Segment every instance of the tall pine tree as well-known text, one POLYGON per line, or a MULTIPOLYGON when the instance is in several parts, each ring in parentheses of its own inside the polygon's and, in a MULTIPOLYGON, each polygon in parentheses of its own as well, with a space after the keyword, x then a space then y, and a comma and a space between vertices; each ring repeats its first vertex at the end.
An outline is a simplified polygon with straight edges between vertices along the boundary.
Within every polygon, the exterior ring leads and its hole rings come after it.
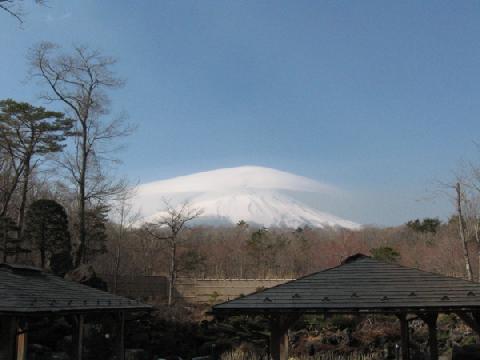
POLYGON ((36 201, 31 204, 26 213, 25 223, 24 240, 31 244, 32 250, 37 251, 40 257, 40 264, 43 269, 48 265, 56 273, 65 273, 72 268, 71 252, 72 251, 68 223, 68 218, 63 206, 53 200, 42 199, 36 201))
POLYGON ((90 262, 98 255, 106 253, 107 249, 106 245, 108 237, 107 238, 106 226, 108 219, 109 206, 104 205, 99 205, 86 211, 86 240, 83 257, 86 263, 90 262))
MULTIPOLYGON (((10 99, 0 101, 0 147, 9 157, 11 162, 16 164, 16 168, 21 170, 21 180, 14 185, 21 183, 21 193, 18 220, 18 226, 19 238, 23 233, 24 217, 31 174, 39 162, 40 158, 47 154, 62 151, 64 144, 65 136, 71 135, 70 131, 73 125, 72 120, 65 118, 64 113, 49 111, 42 107, 36 107, 24 102, 17 102, 10 99)), ((8 203, 4 205, 3 214, 7 211, 8 203)), ((15 191, 16 187, 12 187, 10 191, 15 191)))

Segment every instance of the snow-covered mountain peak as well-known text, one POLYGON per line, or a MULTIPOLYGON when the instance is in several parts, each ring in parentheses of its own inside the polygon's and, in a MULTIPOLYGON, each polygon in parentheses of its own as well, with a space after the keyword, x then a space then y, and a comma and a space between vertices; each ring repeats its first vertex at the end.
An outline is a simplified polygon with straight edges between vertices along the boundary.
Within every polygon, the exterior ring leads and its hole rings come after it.
POLYGON ((241 220, 251 223, 268 227, 283 227, 296 228, 300 226, 323 227, 328 226, 350 228, 359 228, 358 224, 312 208, 294 198, 290 193, 297 192, 326 193, 331 194, 340 191, 334 187, 305 177, 274 169, 256 166, 241 166, 241 167, 218 169, 149 183, 139 186, 136 200, 136 204, 141 210, 147 222, 161 215, 165 198, 173 203, 189 202, 191 207, 203 210, 201 222, 213 224, 235 224, 241 220))

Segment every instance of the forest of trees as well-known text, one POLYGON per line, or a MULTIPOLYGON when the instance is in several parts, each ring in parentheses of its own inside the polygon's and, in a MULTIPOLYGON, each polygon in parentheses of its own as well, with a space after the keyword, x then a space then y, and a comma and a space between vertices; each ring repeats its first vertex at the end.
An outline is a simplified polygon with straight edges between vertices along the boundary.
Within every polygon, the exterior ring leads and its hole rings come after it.
MULTIPOLYGON (((453 217, 446 223, 439 223, 434 232, 426 232, 414 229, 409 224, 388 228, 366 227, 361 230, 353 231, 327 228, 323 229, 302 228, 296 229, 269 229, 252 227, 243 222, 233 227, 198 227, 186 228, 181 235, 182 241, 177 245, 178 276, 209 278, 294 278, 337 265, 345 258, 356 253, 368 254, 386 261, 395 261, 401 264, 454 276, 466 277, 462 245, 459 238, 457 217, 453 217)), ((167 244, 149 236, 140 228, 132 228, 124 234, 120 245, 112 241, 108 242, 109 251, 97 258, 96 267, 102 273, 112 274, 116 271, 121 276, 169 274, 169 248, 167 244), (114 267, 116 256, 115 248, 120 251, 121 262, 118 268, 114 267)), ((474 233, 469 233, 467 245, 475 281, 479 278, 479 270, 477 253, 478 247, 474 233)), ((109 224, 113 235, 118 224, 109 224)))

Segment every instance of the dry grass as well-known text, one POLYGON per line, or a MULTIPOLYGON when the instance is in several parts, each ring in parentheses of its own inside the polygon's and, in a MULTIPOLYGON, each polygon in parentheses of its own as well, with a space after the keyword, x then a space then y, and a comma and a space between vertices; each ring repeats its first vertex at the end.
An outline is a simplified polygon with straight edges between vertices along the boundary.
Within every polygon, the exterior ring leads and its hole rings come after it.
MULTIPOLYGON (((375 355, 353 354, 347 355, 341 355, 331 352, 327 353, 319 354, 312 356, 290 357, 289 360, 377 360, 381 358, 375 355)), ((221 360, 268 360, 267 356, 258 354, 251 352, 232 351, 234 352, 229 352, 222 355, 221 360)))

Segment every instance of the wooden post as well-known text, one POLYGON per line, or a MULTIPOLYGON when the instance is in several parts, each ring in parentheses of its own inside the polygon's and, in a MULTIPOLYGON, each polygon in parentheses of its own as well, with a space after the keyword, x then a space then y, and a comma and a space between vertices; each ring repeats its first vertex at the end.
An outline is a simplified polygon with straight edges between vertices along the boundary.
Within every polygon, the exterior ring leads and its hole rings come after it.
POLYGON ((2 316, 0 319, 0 359, 12 360, 16 360, 16 348, 17 326, 17 321, 15 317, 9 316, 2 316))
POLYGON ((24 326, 24 328, 20 328, 17 323, 17 334, 18 334, 16 338, 16 360, 26 360, 27 358, 27 353, 28 335, 24 326))
POLYGON ((288 329, 283 326, 281 319, 278 318, 273 320, 271 325, 270 346, 270 354, 272 360, 288 360, 288 329))
POLYGON ((401 346, 402 360, 410 360, 409 350, 409 329, 407 317, 406 313, 401 313, 396 316, 398 317, 400 321, 401 331, 401 346))
POLYGON ((429 348, 430 360, 438 360, 438 352, 437 329, 437 323, 438 313, 433 313, 425 315, 423 319, 428 326, 429 338, 428 342, 429 346, 429 348))
POLYGON ((270 329, 270 355, 272 360, 288 360, 288 330, 291 325, 298 320, 301 314, 289 314, 287 315, 276 315, 271 318, 270 329))
POLYGON ((118 360, 124 360, 125 358, 125 346, 124 342, 125 322, 125 313, 120 311, 117 315, 118 321, 117 319, 116 334, 116 351, 118 360))
POLYGON ((83 356, 83 344, 84 322, 84 316, 82 315, 78 315, 74 317, 75 321, 74 330, 72 338, 73 346, 73 359, 76 360, 82 360, 83 356))

